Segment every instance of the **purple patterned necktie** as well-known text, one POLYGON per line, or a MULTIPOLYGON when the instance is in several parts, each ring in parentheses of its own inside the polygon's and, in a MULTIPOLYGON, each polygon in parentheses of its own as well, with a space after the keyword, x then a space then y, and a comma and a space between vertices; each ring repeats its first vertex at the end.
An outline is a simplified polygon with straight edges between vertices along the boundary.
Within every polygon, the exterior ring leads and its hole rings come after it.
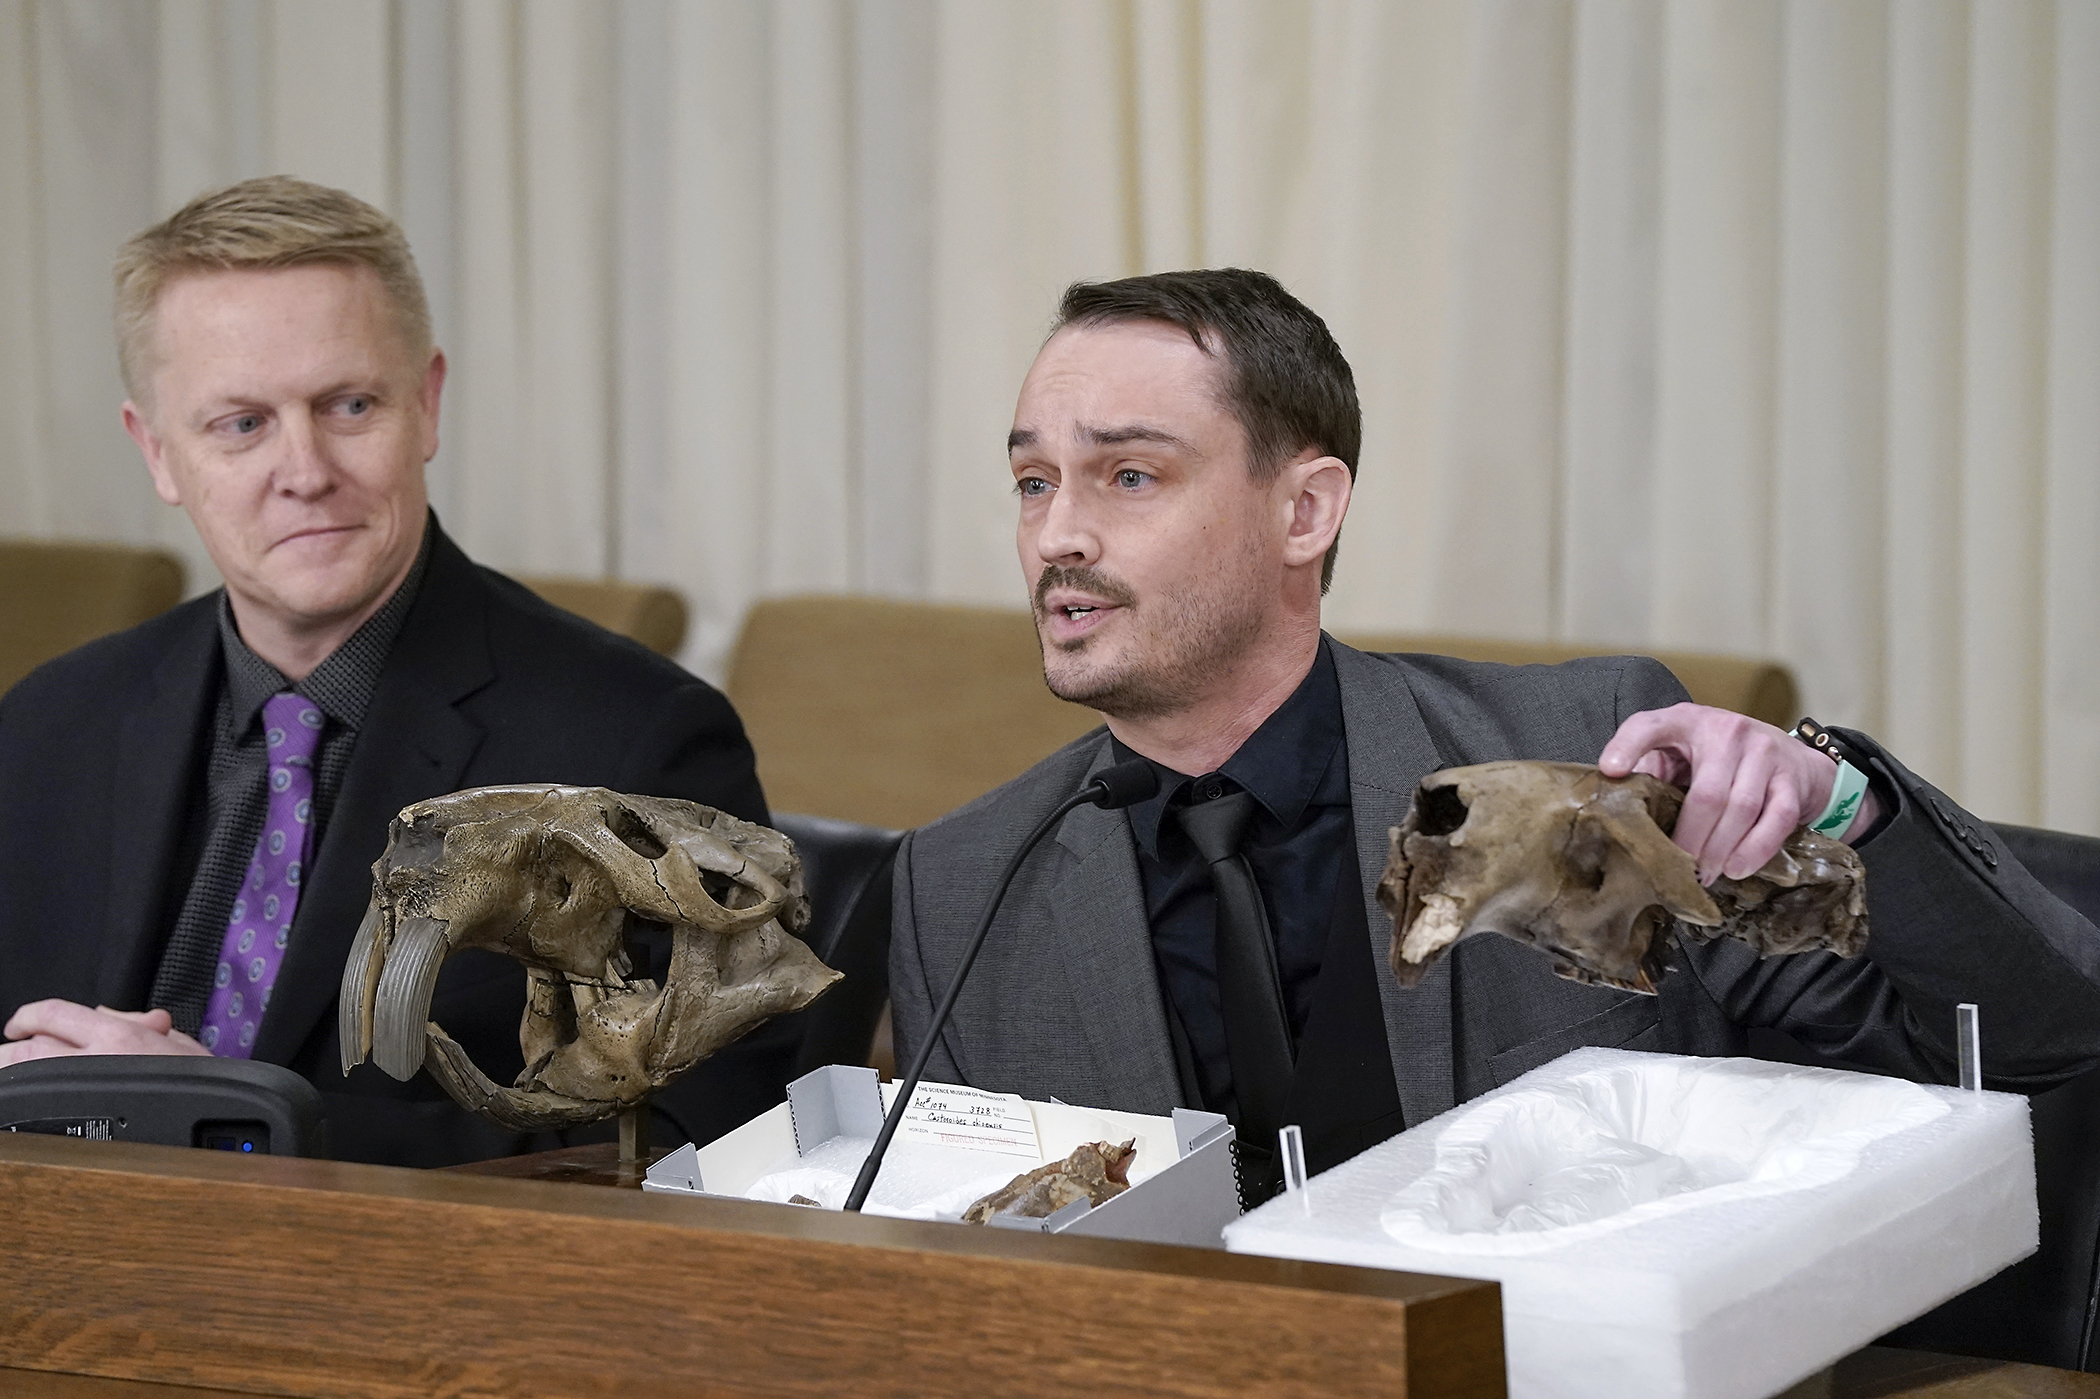
POLYGON ((249 1058, 285 951, 312 842, 314 761, 325 719, 316 704, 288 690, 274 696, 265 703, 269 791, 267 818, 230 916, 198 1038, 205 1047, 222 1056, 249 1058))

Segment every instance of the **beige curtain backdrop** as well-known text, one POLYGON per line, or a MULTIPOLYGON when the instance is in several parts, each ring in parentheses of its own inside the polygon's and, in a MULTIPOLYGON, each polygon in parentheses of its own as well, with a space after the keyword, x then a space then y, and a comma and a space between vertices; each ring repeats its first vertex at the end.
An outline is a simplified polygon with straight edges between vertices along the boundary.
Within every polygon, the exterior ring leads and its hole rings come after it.
POLYGON ((158 505, 117 423, 106 267, 121 238, 209 185, 276 169, 346 186, 398 213, 416 244, 454 371, 433 492, 449 528, 491 565, 673 581, 696 609, 689 665, 717 675, 746 605, 769 593, 834 590, 1018 604, 1002 446, 1015 390, 1066 281, 1231 263, 1270 269, 1326 316, 1356 368, 1368 418, 1362 478, 1329 611, 1336 628, 1409 628, 1779 655, 1795 667, 1817 717, 1864 726, 1986 816, 2100 832, 2100 3, 2038 0, 1236 0, 622 0, 0 0, 0 531, 165 541, 212 579, 180 517, 158 505))

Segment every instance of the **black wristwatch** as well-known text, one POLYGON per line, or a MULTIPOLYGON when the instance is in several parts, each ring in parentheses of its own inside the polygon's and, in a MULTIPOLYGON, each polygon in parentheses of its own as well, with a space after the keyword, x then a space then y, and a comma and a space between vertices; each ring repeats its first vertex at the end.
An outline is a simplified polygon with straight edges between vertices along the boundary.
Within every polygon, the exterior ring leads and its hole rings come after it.
POLYGON ((1831 732, 1811 718, 1804 716, 1790 732, 1791 736, 1838 762, 1849 762, 1864 773, 1866 769, 1853 760, 1853 755, 1831 732))

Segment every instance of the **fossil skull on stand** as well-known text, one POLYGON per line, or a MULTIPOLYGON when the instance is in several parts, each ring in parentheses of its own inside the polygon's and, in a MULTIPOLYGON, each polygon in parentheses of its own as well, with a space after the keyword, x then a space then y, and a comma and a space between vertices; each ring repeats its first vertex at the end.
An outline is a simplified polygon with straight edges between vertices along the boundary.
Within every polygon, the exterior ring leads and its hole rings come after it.
POLYGON ((839 977, 794 936, 810 918, 798 860, 784 835, 691 802, 617 794, 604 789, 535 784, 472 789, 412 804, 391 823, 386 851, 374 866, 374 894, 346 965, 338 1014, 344 1072, 369 1058, 400 1081, 426 1067, 459 1103, 517 1131, 593 1122, 637 1107, 643 1099, 761 1022, 805 1006, 839 977), (520 1031, 525 1067, 515 1086, 499 1086, 428 1016, 439 970, 447 956, 470 947, 491 950, 526 964, 529 988, 520 1031), (636 973, 627 946, 641 924, 669 928, 672 951, 663 985, 636 973))
POLYGON ((1458 938, 1495 931, 1551 954, 1556 973, 1568 979, 1653 994, 1668 966, 1671 932, 1703 942, 1725 933, 1766 956, 1824 948, 1849 958, 1864 948, 1867 932, 1863 866, 1852 849, 1804 828, 1796 831, 1764 867, 1740 881, 1722 877, 1706 888, 1698 883, 1693 857, 1669 841, 1685 793, 1644 773, 1611 779, 1589 764, 1509 761, 1436 771, 1422 780, 1403 824, 1392 829, 1389 859, 1376 894, 1396 924, 1390 960, 1400 984, 1411 987, 1458 938))

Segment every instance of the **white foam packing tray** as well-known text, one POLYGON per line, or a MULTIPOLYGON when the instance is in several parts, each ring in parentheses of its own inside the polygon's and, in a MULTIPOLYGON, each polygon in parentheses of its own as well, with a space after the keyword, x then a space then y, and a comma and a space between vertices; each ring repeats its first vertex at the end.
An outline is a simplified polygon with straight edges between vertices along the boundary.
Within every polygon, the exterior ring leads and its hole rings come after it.
POLYGON ((1601 1230, 1592 1225, 1556 1230, 1566 1241, 1498 1255, 1402 1244, 1382 1218, 1395 1196, 1438 1166, 1438 1141, 1503 1096, 1605 1070, 1650 1064, 1713 1066, 1731 1074, 1807 1075, 1840 1089, 1872 1076, 1743 1060, 1694 1060, 1584 1048, 1417 1127, 1313 1179, 1303 1197, 1282 1196, 1224 1229, 1231 1251, 1500 1281, 1512 1399, 1595 1399, 1631 1395, 1662 1399, 1766 1399, 2034 1251, 2038 1231, 2027 1099, 2018 1095, 1918 1086, 1948 1105, 1943 1115, 1867 1142, 1850 1169, 1834 1180, 1775 1193, 1729 1198, 1726 1188, 1675 1197, 1668 1211, 1601 1230))
MULTIPOLYGON (((1079 1200, 1045 1219, 999 1219, 1002 1227, 1219 1248, 1221 1227, 1239 1214, 1231 1150, 1233 1131, 1223 1116, 1177 1108, 1169 1118, 1032 1101, 1025 1104, 1037 1130, 1040 1155, 1026 1159, 953 1147, 930 1151, 894 1143, 865 1212, 920 1218, 953 1219, 927 1210, 919 1199, 897 1199, 896 1176, 911 1178, 915 1150, 922 1165, 966 1167, 965 1175, 983 1175, 959 1196, 964 1204, 1036 1165, 1061 1158, 1083 1141, 1128 1138, 1139 1146, 1130 1188, 1095 1208, 1079 1200)), ((790 1085, 788 1100, 702 1148, 685 1144, 647 1169, 643 1189, 655 1193, 754 1199, 753 1188, 799 1160, 850 1160, 849 1173, 865 1155, 897 1090, 868 1067, 831 1065, 811 1071, 790 1085)))

